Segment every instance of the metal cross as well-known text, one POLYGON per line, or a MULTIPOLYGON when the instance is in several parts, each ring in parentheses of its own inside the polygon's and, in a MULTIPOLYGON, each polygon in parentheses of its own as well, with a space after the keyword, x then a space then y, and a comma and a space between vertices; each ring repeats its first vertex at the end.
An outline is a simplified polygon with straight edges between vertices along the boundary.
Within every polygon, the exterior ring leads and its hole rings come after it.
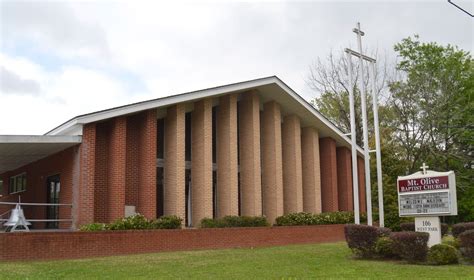
POLYGON ((430 167, 426 165, 425 164, 424 162, 423 165, 419 168, 423 170, 422 173, 425 174, 426 174, 426 169, 430 167))

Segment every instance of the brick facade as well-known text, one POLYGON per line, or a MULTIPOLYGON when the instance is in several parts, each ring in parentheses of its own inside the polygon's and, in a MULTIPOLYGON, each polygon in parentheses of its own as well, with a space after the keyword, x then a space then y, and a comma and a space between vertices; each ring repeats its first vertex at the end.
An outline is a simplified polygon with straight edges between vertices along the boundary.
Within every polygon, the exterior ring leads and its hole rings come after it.
POLYGON ((212 100, 208 99, 204 99, 195 103, 192 115, 192 138, 191 159, 192 174, 191 178, 192 186, 192 200, 191 204, 192 214, 192 226, 200 226, 200 221, 204 218, 212 218, 213 216, 212 168, 212 100))
POLYGON ((295 213, 303 211, 302 161, 301 154, 301 129, 300 120, 296 115, 285 116, 282 127, 282 141, 283 153, 282 151, 283 165, 284 213, 295 213))
POLYGON ((248 92, 243 94, 239 106, 239 126, 240 180, 241 208, 241 215, 250 216, 262 216, 261 169, 260 150, 260 104, 258 95, 254 92, 248 92))
POLYGON ((185 216, 185 111, 184 104, 178 104, 168 108, 165 123, 165 144, 164 155, 165 159, 164 178, 164 202, 164 215, 175 215, 182 218, 184 222, 185 216))
POLYGON ((336 146, 336 143, 334 139, 328 137, 324 138, 321 138, 319 143, 320 145, 320 159, 322 195, 322 212, 331 212, 338 211, 339 207, 338 205, 337 174, 336 146))
POLYGON ((173 251, 233 248, 246 248, 329 242, 344 241, 344 225, 321 225, 315 226, 271 227, 244 228, 193 229, 175 230, 114 231, 104 232, 76 232, 50 233, 42 232, 30 233, 0 234, 0 261, 60 259, 86 258, 93 257, 173 251))
POLYGON ((219 98, 219 105, 217 113, 217 152, 217 210, 216 217, 222 217, 232 215, 238 215, 238 164, 237 131, 237 94, 230 94, 219 98))
MULTIPOLYGON (((74 208, 60 211, 61 217, 74 219, 73 229, 92 222, 110 222, 125 216, 125 205, 136 206, 136 211, 151 219, 157 218, 158 201, 163 201, 163 215, 176 215, 184 219, 186 214, 186 175, 185 150, 191 149, 190 208, 192 226, 197 227, 202 218, 222 217, 228 215, 266 216, 272 224, 279 215, 303 211, 314 213, 353 210, 351 153, 347 147, 337 147, 336 141, 329 137, 319 138, 319 131, 314 127, 302 127, 303 118, 290 114, 282 118, 282 109, 276 101, 266 101, 261 108, 259 92, 254 91, 224 95, 214 99, 204 99, 186 104, 176 104, 159 110, 164 118, 164 126, 157 126, 157 108, 83 125, 82 144, 16 170, 2 174, 5 195, 8 189, 8 178, 27 170, 28 191, 21 194, 23 202, 46 202, 45 179, 51 175, 60 174, 61 184, 60 203, 74 203, 74 208), (164 144, 163 197, 157 192, 157 144, 164 144), (215 133, 216 170, 217 186, 214 194, 213 185, 213 106, 217 106, 215 133), (191 144, 186 141, 186 111, 191 111, 191 144), (158 135, 163 135, 164 143, 157 143, 158 135)), ((366 212, 364 165, 362 157, 358 157, 360 212, 366 212)), ((45 218, 46 212, 24 209, 29 217, 45 218)), ((6 195, 0 201, 16 201, 18 195, 6 195)), ((60 227, 65 228, 71 226, 61 222, 60 227)))
POLYGON ((282 155, 281 132, 281 120, 280 105, 277 103, 272 101, 264 104, 261 133, 262 149, 261 153, 262 161, 262 188, 263 214, 266 216, 270 223, 274 223, 275 219, 279 216, 283 215, 283 188, 282 155))
POLYGON ((302 129, 302 139, 301 143, 302 151, 302 173, 303 181, 302 179, 303 187, 303 211, 310 213, 321 213, 322 209, 321 200, 321 186, 320 163, 319 138, 317 130, 311 127, 306 127, 302 129))
POLYGON ((351 150, 345 147, 337 147, 336 151, 337 159, 337 171, 338 193, 338 203, 340 211, 353 211, 353 200, 352 177, 352 167, 351 150))

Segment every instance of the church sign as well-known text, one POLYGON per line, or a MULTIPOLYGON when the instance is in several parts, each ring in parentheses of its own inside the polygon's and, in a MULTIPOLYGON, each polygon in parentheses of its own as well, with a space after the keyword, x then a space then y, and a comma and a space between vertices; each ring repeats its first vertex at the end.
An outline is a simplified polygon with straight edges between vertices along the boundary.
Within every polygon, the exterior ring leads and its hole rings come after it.
POLYGON ((426 175, 422 172, 418 172, 411 175, 398 177, 399 215, 402 216, 444 216, 457 215, 456 191, 454 171, 444 172, 426 171, 426 175))
POLYGON ((455 175, 453 171, 445 172, 439 172, 426 170, 427 166, 423 164, 422 171, 406 176, 399 176, 397 181, 399 210, 399 216, 404 217, 415 217, 415 230, 419 232, 427 232, 431 235, 428 244, 430 246, 441 243, 441 229, 439 216, 448 216, 457 215, 457 205, 456 190, 455 175))

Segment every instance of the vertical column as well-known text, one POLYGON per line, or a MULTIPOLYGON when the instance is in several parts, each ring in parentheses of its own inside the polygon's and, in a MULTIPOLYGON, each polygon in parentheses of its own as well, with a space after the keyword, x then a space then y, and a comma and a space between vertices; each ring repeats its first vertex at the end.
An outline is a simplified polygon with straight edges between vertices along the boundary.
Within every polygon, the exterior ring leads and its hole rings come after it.
POLYGON ((108 176, 108 213, 107 215, 109 223, 119 218, 124 217, 125 199, 126 169, 126 118, 122 116, 114 119, 111 127, 109 144, 108 151, 109 149, 108 157, 109 167, 107 172, 108 176))
POLYGON ((73 205, 74 213, 77 213, 77 221, 76 228, 78 228, 82 225, 94 222, 94 205, 95 201, 94 197, 95 189, 95 159, 96 137, 96 123, 83 125, 83 129, 82 142, 80 146, 80 185, 78 189, 78 204, 73 205))
POLYGON ((248 92, 243 94, 239 107, 239 137, 240 169, 241 216, 258 216, 262 215, 261 163, 260 154, 260 103, 258 95, 254 92, 248 92))
POLYGON ((335 140, 329 137, 320 139, 320 159, 322 195, 322 212, 333 212, 338 211, 338 203, 337 180, 337 172, 336 149, 336 144, 335 140))
POLYGON ((336 151, 337 155, 337 171, 338 193, 338 202, 340 211, 353 211, 353 202, 352 179, 352 173, 351 152, 348 148, 344 147, 338 147, 336 151))
POLYGON ((359 190, 359 205, 360 213, 366 213, 367 211, 366 195, 365 182, 365 163, 363 158, 359 156, 357 158, 358 177, 359 183, 358 182, 359 190))
POLYGON ((150 219, 156 218, 156 185, 156 169, 157 147, 156 143, 157 139, 157 120, 156 111, 154 109, 143 112, 143 121, 140 127, 139 163, 138 178, 139 185, 138 188, 138 203, 137 212, 150 219))
POLYGON ((212 184, 212 99, 205 99, 195 103, 191 121, 192 125, 191 169, 192 197, 191 201, 192 207, 192 226, 198 227, 202 218, 213 218, 212 184))
POLYGON ((302 128, 302 152, 302 165, 303 187, 303 211, 310 213, 321 213, 321 184, 320 165, 319 136, 317 130, 311 127, 302 128))
POLYGON ((273 101, 264 104, 264 110, 262 120, 262 170, 263 168, 262 181, 263 213, 267 218, 270 223, 274 223, 277 217, 283 215, 283 186, 282 163, 281 125, 281 118, 280 107, 278 103, 273 101))
POLYGON ((217 115, 217 202, 217 217, 221 217, 229 215, 238 215, 238 177, 237 122, 237 94, 229 94, 219 98, 219 105, 217 115))
POLYGON ((284 213, 295 213, 303 211, 303 201, 302 178, 301 146, 301 135, 300 120, 296 115, 285 116, 282 127, 282 149, 283 165, 284 213))
POLYGON ((164 215, 175 215, 180 217, 185 221, 185 111, 184 104, 177 104, 167 109, 167 113, 165 121, 165 134, 164 157, 165 162, 164 171, 164 203, 163 207, 164 215))

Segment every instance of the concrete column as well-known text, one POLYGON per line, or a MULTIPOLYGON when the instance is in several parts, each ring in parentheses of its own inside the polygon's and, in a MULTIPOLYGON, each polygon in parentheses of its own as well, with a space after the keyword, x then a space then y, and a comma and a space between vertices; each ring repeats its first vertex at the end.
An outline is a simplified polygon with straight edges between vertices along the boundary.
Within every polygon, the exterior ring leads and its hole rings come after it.
POLYGON ((108 199, 107 220, 111 222, 117 219, 124 217, 125 211, 125 196, 126 174, 126 117, 121 116, 112 120, 109 142, 108 152, 108 162, 109 164, 107 172, 108 182, 107 195, 108 199))
POLYGON ((273 101, 264 104, 264 110, 262 120, 262 154, 262 170, 263 168, 262 181, 263 213, 267 218, 270 223, 274 223, 277 217, 283 215, 283 185, 282 162, 281 126, 281 120, 280 105, 273 101))
POLYGON ((320 165, 319 136, 317 130, 311 127, 302 128, 302 165, 303 187, 303 211, 310 213, 321 213, 322 208, 321 205, 321 184, 320 165))
POLYGON ((367 211, 366 197, 365 180, 365 165, 364 160, 363 158, 358 156, 357 158, 358 172, 358 177, 359 183, 358 181, 359 193, 359 208, 361 213, 366 213, 367 211))
POLYGON ((339 147, 336 149, 337 159, 337 171, 338 193, 338 203, 340 211, 353 211, 353 199, 352 180, 352 176, 351 149, 344 147, 339 147))
POLYGON ((256 92, 247 92, 242 95, 239 107, 239 137, 240 169, 240 183, 241 205, 241 215, 246 216, 262 216, 262 200, 261 177, 260 141, 260 103, 259 98, 256 92))
POLYGON ((216 216, 221 217, 231 215, 238 215, 238 160, 237 137, 237 94, 229 94, 219 98, 219 105, 217 113, 217 160, 217 211, 216 216))
POLYGON ((192 225, 195 227, 199 226, 202 218, 213 218, 212 183, 212 99, 205 99, 194 103, 194 110, 192 113, 192 143, 191 152, 192 156, 191 165, 192 201, 192 225))
POLYGON ((164 215, 175 215, 185 220, 185 111, 184 104, 178 104, 168 108, 165 120, 164 158, 165 162, 164 169, 164 203, 163 207, 164 215))
POLYGON ((337 180, 337 172, 336 149, 336 144, 335 140, 329 137, 320 139, 320 161, 321 175, 322 197, 322 212, 333 212, 338 211, 338 203, 337 180))
POLYGON ((282 127, 282 144, 283 152, 282 150, 283 166, 284 212, 285 214, 303 212, 303 200, 302 177, 301 140, 301 135, 300 120, 296 115, 285 116, 282 127))
POLYGON ((156 218, 156 207, 157 195, 156 190, 157 186, 156 181, 156 169, 157 147, 157 119, 156 110, 152 109, 143 113, 143 121, 140 126, 139 146, 138 148, 139 156, 138 183, 139 181, 138 190, 138 199, 137 212, 143 215, 149 219, 153 219, 156 218))
POLYGON ((94 222, 95 196, 94 198, 95 190, 95 163, 96 141, 96 123, 86 124, 83 127, 82 143, 80 145, 80 185, 78 189, 78 204, 73 206, 74 213, 77 213, 77 223, 74 227, 78 228, 82 225, 88 224, 94 222))

